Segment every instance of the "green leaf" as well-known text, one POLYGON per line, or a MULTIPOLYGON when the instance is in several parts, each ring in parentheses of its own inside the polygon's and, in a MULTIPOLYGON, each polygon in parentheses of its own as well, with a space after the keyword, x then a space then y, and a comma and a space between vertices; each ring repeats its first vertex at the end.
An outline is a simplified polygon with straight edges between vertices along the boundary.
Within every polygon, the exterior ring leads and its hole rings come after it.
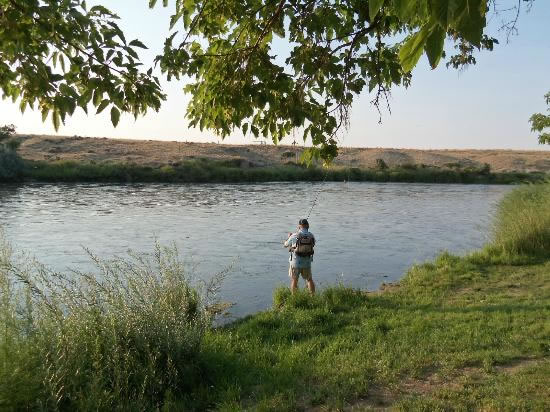
POLYGON ((431 13, 436 22, 440 23, 443 27, 447 27, 449 21, 450 15, 452 15, 454 10, 453 10, 456 6, 456 0, 432 0, 430 4, 431 6, 431 13))
POLYGON ((466 4, 465 8, 458 23, 457 29, 464 38, 478 48, 481 48, 481 40, 483 35, 483 31, 486 25, 486 19, 483 7, 486 5, 485 0, 463 0, 466 4))
POLYGON ((369 13, 370 21, 372 22, 376 16, 382 6, 384 2, 384 0, 369 0, 368 4, 369 8, 369 13))
POLYGON ((99 105, 97 108, 96 113, 96 114, 100 114, 110 103, 111 102, 107 99, 104 99, 99 105))
POLYGON ((428 59, 432 69, 436 68, 442 56, 443 51, 446 32, 439 24, 432 31, 432 32, 428 37, 426 42, 425 49, 428 59))
POLYGON ((427 23, 420 31, 410 36, 403 46, 399 49, 399 58, 404 71, 409 73, 415 67, 419 59, 420 58, 428 36, 430 32, 430 28, 427 23))
POLYGON ((129 44, 129 46, 133 46, 138 47, 143 49, 147 49, 147 47, 140 41, 136 39, 134 40, 132 40, 129 44))
POLYGON ((60 126, 60 116, 59 111, 55 109, 52 114, 52 121, 55 131, 58 131, 60 126))
POLYGON ((66 70, 65 61, 63 57, 63 55, 59 55, 59 60, 60 66, 63 72, 66 73, 66 70))
POLYGON ((102 100, 102 93, 98 90, 96 89, 93 93, 93 105, 97 108, 100 104, 102 100))
POLYGON ((419 5, 418 6, 419 0, 393 0, 395 11, 400 20, 404 22, 408 22, 414 15, 419 5))
POLYGON ((127 53, 132 57, 136 59, 140 58, 139 57, 137 53, 132 49, 128 47, 129 48, 126 48, 127 53))
POLYGON ((120 118, 120 111, 115 107, 114 106, 111 110, 111 120, 114 127, 115 127, 118 125, 120 118))
POLYGON ((41 111, 42 119, 43 122, 45 122, 49 113, 49 108, 47 107, 43 107, 41 111))
POLYGON ((251 130, 253 134, 256 138, 259 136, 259 131, 257 127, 253 125, 252 127, 251 125, 251 130))

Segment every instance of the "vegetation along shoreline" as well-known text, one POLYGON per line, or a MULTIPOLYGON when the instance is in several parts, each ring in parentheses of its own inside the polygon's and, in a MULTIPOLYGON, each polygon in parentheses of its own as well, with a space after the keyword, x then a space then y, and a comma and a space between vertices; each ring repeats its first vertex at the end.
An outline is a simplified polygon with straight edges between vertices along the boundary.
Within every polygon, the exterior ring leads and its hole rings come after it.
POLYGON ((254 410, 277 411, 321 410, 367 410, 380 407, 404 410, 548 410, 550 406, 550 344, 550 183, 519 186, 501 201, 494 222, 492 241, 480 250, 461 257, 444 253, 432 261, 412 267, 398 284, 379 292, 366 292, 341 285, 328 288, 313 296, 304 291, 292 295, 286 287, 274 291, 273 308, 244 318, 223 327, 211 327, 216 305, 210 296, 216 285, 194 288, 175 251, 159 247, 148 257, 131 255, 127 260, 106 261, 94 256, 100 275, 54 273, 12 253, 4 240, 0 255, 0 326, 4 332, 0 340, 0 409, 75 410, 101 409, 134 410, 254 410))
POLYGON ((528 182, 541 182, 548 178, 548 174, 541 172, 492 172, 486 168, 455 169, 421 165, 404 165, 391 168, 387 167, 375 169, 359 168, 306 166, 291 164, 277 166, 249 167, 243 168, 239 160, 223 160, 195 159, 172 165, 167 165, 158 167, 137 165, 128 163, 87 163, 71 161, 23 161, 18 172, 0 178, 4 182, 80 182, 145 183, 151 182, 170 183, 247 183, 285 181, 361 181, 384 182, 429 183, 496 184, 514 184, 528 182))
POLYGON ((0 147, 0 182, 109 182, 116 183, 139 182, 208 183, 232 183, 290 181, 349 181, 502 184, 544 181, 550 174, 550 153, 542 151, 470 150, 429 150, 342 148, 339 156, 326 169, 315 161, 308 167, 299 161, 304 149, 287 146, 261 145, 231 145, 196 143, 146 141, 74 137, 32 136, 14 135, 15 127, 7 127, 3 143, 0 147))

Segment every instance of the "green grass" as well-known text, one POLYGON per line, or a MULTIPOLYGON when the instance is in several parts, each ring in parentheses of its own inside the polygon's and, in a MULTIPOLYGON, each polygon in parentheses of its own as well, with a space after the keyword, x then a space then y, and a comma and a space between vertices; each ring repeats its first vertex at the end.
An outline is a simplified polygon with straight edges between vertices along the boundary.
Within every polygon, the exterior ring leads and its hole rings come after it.
MULTIPOLYGON (((28 301, 42 303, 35 289, 20 289, 19 310, 14 311, 13 294, 2 288, 2 330, 10 331, 0 343, 0 409, 20 409, 31 399, 35 408, 132 410, 138 406, 147 410, 300 411, 319 406, 323 410, 365 410, 380 406, 404 410, 550 410, 550 255, 547 246, 547 216, 550 203, 548 184, 521 187, 503 199, 495 224, 495 240, 482 249, 461 258, 444 252, 433 261, 411 267, 399 285, 381 293, 368 293, 340 285, 326 289, 311 297, 304 289, 293 295, 285 287, 274 291, 273 308, 215 329, 194 321, 181 326, 182 337, 165 346, 165 328, 172 328, 182 309, 178 299, 158 299, 138 280, 131 289, 94 288, 80 296, 81 286, 60 282, 71 293, 62 293, 54 306, 65 321, 58 326, 51 326, 50 308, 39 305, 30 313, 24 310, 28 301), (103 307, 105 311, 90 311, 81 296, 120 303, 103 307), (173 367, 181 368, 183 372, 173 375, 173 367), (57 367, 45 367, 44 358, 57 367), (178 347, 191 348, 178 355, 178 347), (189 347, 188 334, 196 338, 189 347), (45 317, 47 322, 28 321, 45 317)), ((160 282, 158 296, 184 296, 181 302, 193 302, 192 320, 208 309, 183 279, 180 283, 160 282)), ((127 279, 118 285, 133 281, 136 267, 120 263, 103 272, 104 279, 127 279)), ((169 281, 174 266, 158 264, 144 273, 169 281)), ((4 252, 4 263, 13 260, 4 252)), ((37 280, 29 283, 40 288, 37 280)))
MULTIPOLYGON (((466 259, 443 254, 433 263, 417 266, 409 272, 398 291, 378 295, 369 295, 342 287, 327 290, 312 299, 304 292, 295 296, 285 295, 286 291, 276 291, 276 300, 280 308, 258 314, 225 328, 207 333, 203 350, 204 362, 211 367, 208 384, 218 389, 203 400, 203 405, 214 403, 219 409, 296 410, 317 405, 339 408, 359 398, 367 398, 380 387, 399 388, 403 381, 420 378, 436 373, 445 377, 460 376, 464 368, 477 367, 496 380, 495 367, 526 358, 544 358, 550 356, 550 262, 521 266, 475 264, 466 259)), ((546 367, 536 373, 539 378, 549 377, 550 369, 546 367)), ((541 404, 545 391, 534 397, 532 405, 541 404)), ((517 403, 526 402, 518 393, 517 403)), ((475 407, 483 407, 481 400, 475 407)))
POLYGON ((317 167, 305 167, 293 164, 277 166, 240 168, 240 160, 217 161, 205 159, 195 159, 175 165, 167 165, 156 168, 132 164, 98 163, 80 163, 69 161, 39 162, 27 162, 24 175, 25 180, 49 182, 170 182, 178 183, 231 182, 303 181, 360 181, 393 182, 450 183, 507 184, 525 182, 537 182, 546 179, 545 173, 489 173, 486 168, 459 170, 455 169, 410 165, 384 170, 334 167, 327 170, 317 167))

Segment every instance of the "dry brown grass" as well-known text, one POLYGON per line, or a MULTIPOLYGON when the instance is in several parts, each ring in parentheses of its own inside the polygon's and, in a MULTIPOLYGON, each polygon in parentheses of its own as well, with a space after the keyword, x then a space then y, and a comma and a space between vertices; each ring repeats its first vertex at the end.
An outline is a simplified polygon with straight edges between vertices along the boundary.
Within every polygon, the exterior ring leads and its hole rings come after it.
MULTIPOLYGON (((241 159, 243 165, 268 166, 294 161, 294 152, 300 154, 302 149, 288 146, 261 145, 257 144, 245 145, 229 145, 210 143, 198 143, 150 140, 135 140, 117 139, 31 135, 24 138, 20 153, 25 159, 34 160, 75 160, 73 161, 131 163, 154 166, 172 164, 195 158, 204 158, 220 160, 241 159)), ((342 148, 335 164, 350 167, 374 167, 377 159, 383 159, 389 167, 407 164, 423 164, 443 167, 453 165, 461 167, 478 167, 488 162, 492 171, 502 172, 507 171, 527 172, 538 171, 550 172, 550 151, 478 150, 427 150, 376 148, 342 148)))

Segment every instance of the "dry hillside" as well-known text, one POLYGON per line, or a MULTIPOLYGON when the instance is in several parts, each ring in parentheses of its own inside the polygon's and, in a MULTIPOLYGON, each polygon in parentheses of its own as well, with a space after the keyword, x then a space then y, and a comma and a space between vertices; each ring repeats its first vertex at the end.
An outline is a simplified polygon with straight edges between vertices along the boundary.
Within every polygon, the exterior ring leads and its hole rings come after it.
MULTIPOLYGON (((141 140, 74 137, 61 137, 32 135, 22 137, 24 141, 19 152, 24 158, 32 160, 67 160, 101 162, 127 162, 153 166, 171 164, 194 158, 225 159, 241 159, 243 166, 265 166, 279 164, 294 160, 296 152, 300 153, 301 149, 288 146, 260 145, 228 145, 209 143, 193 143, 141 140)), ((377 159, 382 159, 390 166, 406 164, 422 164, 446 167, 460 166, 464 167, 481 166, 487 162, 493 171, 519 171, 523 172, 538 171, 550 172, 550 151, 478 150, 425 150, 374 148, 342 148, 335 164, 354 167, 373 167, 377 159)))

